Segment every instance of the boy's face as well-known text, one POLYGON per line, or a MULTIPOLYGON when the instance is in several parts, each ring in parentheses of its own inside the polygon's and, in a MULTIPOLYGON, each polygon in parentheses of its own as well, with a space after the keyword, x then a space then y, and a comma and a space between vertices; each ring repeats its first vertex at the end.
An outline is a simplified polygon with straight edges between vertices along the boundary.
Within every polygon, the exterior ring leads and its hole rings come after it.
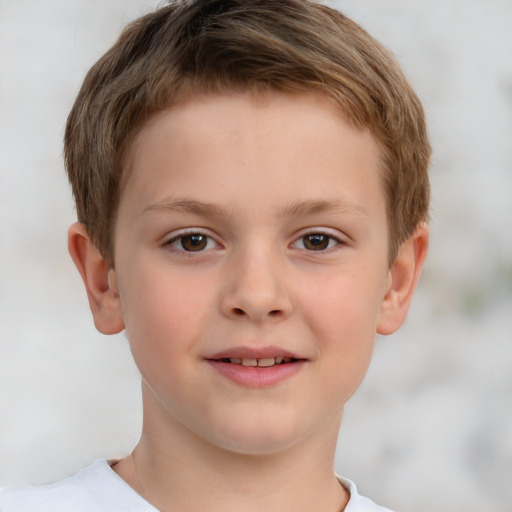
POLYGON ((272 93, 262 101, 249 94, 201 97, 154 116, 140 132, 131 151, 129 177, 120 202, 115 231, 115 270, 110 270, 109 283, 119 294, 119 307, 134 357, 144 382, 145 421, 155 431, 211 444, 240 453, 269 453, 337 431, 344 404, 360 384, 370 361, 376 333, 386 321, 386 300, 393 281, 387 260, 388 244, 385 199, 380 180, 378 148, 369 133, 352 128, 327 100, 311 96, 272 93))

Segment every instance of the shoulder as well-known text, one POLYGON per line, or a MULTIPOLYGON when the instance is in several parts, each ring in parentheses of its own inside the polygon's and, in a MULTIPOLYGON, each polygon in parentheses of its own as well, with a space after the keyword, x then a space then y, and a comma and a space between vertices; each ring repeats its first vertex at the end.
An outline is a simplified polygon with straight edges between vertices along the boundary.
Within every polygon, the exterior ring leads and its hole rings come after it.
POLYGON ((5 512, 157 512, 154 508, 144 500, 113 472, 106 460, 99 460, 75 475, 59 482, 52 484, 40 486, 29 486, 0 490, 0 511, 5 512))
POLYGON ((392 511, 384 507, 379 506, 369 499, 359 495, 355 484, 351 481, 345 478, 338 476, 338 479, 341 483, 350 493, 350 498, 348 503, 343 512, 392 512, 392 511))

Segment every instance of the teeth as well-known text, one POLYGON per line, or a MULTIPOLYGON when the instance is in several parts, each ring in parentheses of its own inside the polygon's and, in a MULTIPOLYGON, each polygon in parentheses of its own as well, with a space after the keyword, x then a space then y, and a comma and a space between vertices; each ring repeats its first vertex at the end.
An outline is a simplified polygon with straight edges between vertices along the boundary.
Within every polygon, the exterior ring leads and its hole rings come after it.
POLYGON ((235 364, 240 364, 246 367, 269 367, 273 366, 277 364, 290 363, 293 359, 290 357, 285 357, 280 356, 273 358, 262 358, 258 359, 254 358, 230 358, 228 362, 235 364))

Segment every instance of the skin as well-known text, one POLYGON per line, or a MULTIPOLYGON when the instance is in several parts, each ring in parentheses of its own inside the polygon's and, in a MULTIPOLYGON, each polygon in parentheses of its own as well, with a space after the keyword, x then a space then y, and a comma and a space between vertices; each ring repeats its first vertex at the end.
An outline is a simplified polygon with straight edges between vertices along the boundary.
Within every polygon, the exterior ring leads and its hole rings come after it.
POLYGON ((329 101, 318 96, 271 93, 264 98, 240 94, 199 97, 154 116, 140 131, 131 150, 129 176, 122 194, 115 226, 114 268, 109 268, 79 223, 70 228, 69 250, 82 275, 97 328, 108 335, 125 329, 132 352, 142 377, 144 418, 142 438, 132 454, 114 465, 114 470, 159 510, 211 511, 252 510, 339 511, 345 507, 349 496, 333 475, 334 451, 344 405, 362 381, 371 358, 376 333, 393 333, 403 322, 427 252, 428 228, 422 225, 402 246, 392 267, 387 262, 388 231, 384 195, 379 179, 379 147, 368 132, 353 128, 329 101), (239 347, 290 352, 304 361, 297 372, 272 386, 249 388, 229 380, 207 361, 212 355, 239 347), (195 234, 201 250, 189 251, 195 234))

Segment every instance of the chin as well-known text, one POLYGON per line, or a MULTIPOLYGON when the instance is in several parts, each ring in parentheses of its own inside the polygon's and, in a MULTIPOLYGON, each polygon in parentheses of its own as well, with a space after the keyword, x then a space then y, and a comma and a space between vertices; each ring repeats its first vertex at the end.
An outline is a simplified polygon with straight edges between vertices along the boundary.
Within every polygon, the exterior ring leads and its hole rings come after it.
POLYGON ((291 428, 286 428, 283 424, 273 425, 260 421, 256 424, 249 425, 245 424, 236 426, 231 423, 228 428, 216 433, 210 431, 209 441, 216 445, 220 448, 235 454, 250 456, 268 456, 284 452, 298 442, 303 436, 291 428))
POLYGON ((282 453, 293 446, 295 443, 290 441, 286 442, 273 440, 272 441, 266 440, 253 440, 234 442, 231 440, 220 447, 226 451, 236 455, 251 457, 268 457, 282 453))

